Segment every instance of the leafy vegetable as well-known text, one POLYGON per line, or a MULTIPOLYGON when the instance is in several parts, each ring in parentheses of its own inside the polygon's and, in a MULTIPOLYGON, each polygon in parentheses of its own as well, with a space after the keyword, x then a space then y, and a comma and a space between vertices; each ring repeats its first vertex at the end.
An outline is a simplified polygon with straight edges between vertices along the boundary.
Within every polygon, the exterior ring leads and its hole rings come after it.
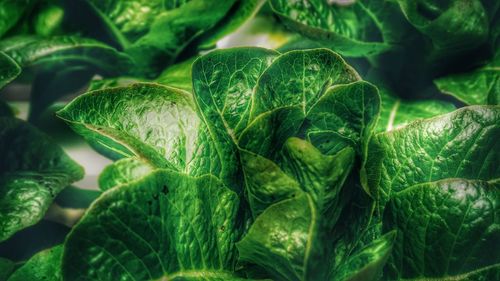
POLYGON ((0 117, 0 149, 2 156, 0 163, 0 241, 6 240, 16 232, 37 222, 41 219, 57 194, 65 187, 71 183, 83 178, 83 169, 72 160, 47 136, 26 123, 14 118, 0 117))

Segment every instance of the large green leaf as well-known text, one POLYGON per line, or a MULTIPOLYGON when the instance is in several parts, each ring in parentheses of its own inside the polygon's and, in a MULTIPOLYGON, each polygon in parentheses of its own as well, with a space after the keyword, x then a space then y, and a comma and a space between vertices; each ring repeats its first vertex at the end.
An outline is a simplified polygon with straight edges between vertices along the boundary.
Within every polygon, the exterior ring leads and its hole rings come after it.
POLYGON ((500 104, 500 52, 498 52, 491 62, 481 67, 470 72, 455 74, 450 75, 436 79, 434 82, 440 91, 453 96, 459 100, 469 105, 494 104, 500 104))
MULTIPOLYGON (((390 280, 491 280, 497 280, 500 276, 500 248, 498 244, 500 237, 500 194, 498 185, 478 180, 448 179, 438 181, 419 184, 394 194, 389 204, 384 217, 384 228, 391 229, 397 228, 399 234, 394 249, 392 258, 387 269, 390 280)), ((495 162, 498 168, 498 157, 495 162)))
POLYGON ((500 106, 473 106, 463 108, 448 114, 429 119, 417 121, 399 129, 375 135, 370 144, 365 176, 371 195, 381 200, 381 206, 390 198, 392 193, 402 191, 415 185, 447 178, 457 178, 489 180, 500 177, 500 166, 498 162, 500 150, 500 144, 494 140, 500 136, 500 106))
POLYGON ((456 109, 454 105, 451 103, 443 101, 430 99, 426 100, 423 99, 419 100, 406 100, 395 96, 388 90, 379 88, 381 97, 380 119, 378 120, 376 131, 381 132, 394 130, 406 125, 411 122, 416 120, 429 118, 450 112, 456 109))
POLYGON ((123 157, 138 156, 158 167, 168 167, 178 170, 187 170, 190 163, 195 154, 198 141, 198 134, 201 125, 199 119, 194 111, 192 98, 187 92, 158 84, 148 83, 139 83, 131 86, 106 89, 90 92, 75 99, 62 110, 57 113, 59 117, 69 122, 73 129, 100 148, 107 155, 114 153, 123 157), (89 107, 93 111, 86 111, 89 107))
POLYGON ((122 48, 134 58, 138 66, 136 72, 140 75, 155 76, 168 64, 172 63, 182 50, 196 37, 215 26, 229 11, 236 0, 220 1, 188 0, 176 1, 168 1, 158 0, 150 1, 138 0, 122 2, 110 0, 106 1, 88 0, 90 6, 107 27, 114 38, 122 48))
POLYGON ((41 219, 57 194, 69 184, 83 177, 83 169, 69 158, 60 147, 56 145, 52 139, 21 120, 5 117, 0 119, 0 152, 2 156, 0 162, 0 241, 7 239, 16 232, 37 222, 41 219))
POLYGON ((233 273, 235 266, 235 243, 239 238, 237 211, 239 206, 237 195, 224 187, 222 183, 212 176, 206 176, 195 178, 174 172, 158 171, 138 181, 107 192, 96 201, 84 217, 68 236, 63 256, 62 273, 65 280, 192 280, 237 280, 233 273))
POLYGON ((61 258, 63 250, 63 246, 59 245, 54 247, 50 249, 45 250, 38 253, 31 258, 12 274, 8 280, 9 281, 24 281, 28 280, 33 281, 61 281, 61 258))
POLYGON ((285 22, 290 28, 299 32, 305 36, 320 40, 325 45, 346 56, 369 56, 379 54, 397 47, 403 40, 404 31, 407 27, 403 17, 396 3, 389 1, 363 0, 353 1, 325 1, 321 0, 301 1, 271 0, 273 9, 285 22))

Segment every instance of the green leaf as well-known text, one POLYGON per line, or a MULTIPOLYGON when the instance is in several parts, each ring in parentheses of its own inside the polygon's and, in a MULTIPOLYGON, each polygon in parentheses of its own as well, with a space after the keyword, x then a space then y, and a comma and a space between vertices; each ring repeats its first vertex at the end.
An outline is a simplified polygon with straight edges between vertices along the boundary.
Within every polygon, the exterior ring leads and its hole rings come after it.
POLYGON ((38 281, 61 281, 61 268, 60 266, 62 253, 63 251, 63 246, 59 245, 50 249, 45 250, 38 253, 31 258, 12 274, 8 280, 9 281, 23 281, 27 280, 38 281))
POLYGON ((429 38, 436 49, 452 53, 471 49, 480 45, 486 41, 488 37, 489 27, 489 20, 482 3, 478 0, 397 0, 402 10, 409 22, 420 32, 429 38))
POLYGON ((407 26, 397 4, 390 1, 361 0, 342 3, 338 1, 324 1, 320 0, 300 1, 271 0, 273 10, 277 13, 292 30, 296 30, 303 35, 318 40, 325 46, 330 47, 343 55, 356 57, 377 55, 397 47, 402 41, 407 26))
POLYGON ((500 51, 491 62, 470 72, 448 75, 434 80, 434 82, 440 91, 444 93, 452 96, 469 105, 500 104, 500 51))
POLYGON ((195 154, 200 126, 200 121, 193 109, 194 105, 191 96, 185 91, 153 83, 141 83, 126 87, 112 88, 90 92, 75 99, 62 110, 57 113, 59 117, 68 122, 75 131, 83 136, 90 142, 99 147, 107 155, 114 153, 124 157, 138 156, 148 161, 156 167, 168 167, 178 170, 187 171, 190 163, 195 154), (88 107, 92 109, 91 114, 87 111, 88 107))
POLYGON ((116 186, 123 185, 146 176, 154 170, 154 167, 149 163, 138 158, 125 158, 119 160, 116 162, 107 166, 101 173, 99 177, 99 188, 104 191, 112 188, 116 186))
POLYGON ((0 38, 16 24, 21 18, 26 11, 29 10, 32 4, 37 1, 29 0, 4 0, 0 2, 0 38))
MULTIPOLYGON (((321 260, 322 262, 318 264, 317 260, 309 259, 310 256, 315 257, 313 251, 319 250, 322 247, 315 245, 318 228, 315 217, 316 215, 313 201, 308 195, 304 193, 294 198, 285 200, 278 203, 274 204, 263 212, 255 221, 246 235, 237 245, 240 256, 240 260, 257 264, 266 270, 273 278, 273 280, 307 280, 306 276, 309 274, 322 274, 319 272, 308 272, 308 267, 310 263, 315 263, 322 267, 328 267, 328 260, 321 260)), ((317 276, 319 280, 325 280, 325 276, 317 276)))
POLYGON ((86 38, 74 36, 59 36, 48 38, 43 38, 35 36, 18 36, 3 40, 0 44, 0 50, 11 56, 22 68, 31 67, 40 70, 52 70, 69 66, 73 64, 94 67, 98 73, 105 75, 111 75, 125 72, 131 67, 132 63, 129 57, 117 51, 113 48, 98 41, 86 38))
POLYGON ((250 119, 253 120, 260 114, 279 108, 287 106, 299 106, 305 114, 309 111, 312 105, 317 102, 327 88, 334 85, 350 83, 360 79, 358 74, 337 54, 327 49, 314 49, 310 50, 305 50, 291 51, 280 56, 264 71, 259 79, 254 96, 250 119))
POLYGON ((425 99, 417 100, 405 100, 395 96, 387 89, 382 88, 380 89, 381 101, 381 108, 380 117, 376 129, 377 132, 390 131, 404 126, 413 121, 423 119, 429 118, 454 111, 456 109, 454 105, 448 102, 437 100, 425 99))
POLYGON ((0 162, 0 241, 6 240, 16 232, 38 222, 43 216, 57 194, 65 187, 71 183, 83 178, 83 169, 69 158, 60 147, 55 144, 53 140, 26 123, 17 119, 0 117, 0 152, 1 156, 0 162))
MULTIPOLYGON (((397 229, 400 234, 396 239, 392 258, 387 269, 391 280, 494 280, 500 276, 500 251, 498 251, 498 240, 500 236, 500 194, 498 185, 479 180, 447 179, 437 181, 418 184, 394 194, 384 216, 384 229, 397 229)), ((498 158, 493 158, 498 168, 498 158)))
POLYGON ((174 172, 158 171, 147 177, 116 189, 110 190, 98 199, 67 238, 63 255, 62 272, 65 280, 171 280, 178 279, 195 280, 202 278, 209 280, 233 280, 238 278, 233 274, 235 266, 235 242, 240 237, 237 217, 238 197, 213 176, 205 176, 196 178, 174 172))
POLYGON ((379 199, 381 207, 391 197, 392 193, 400 192, 415 185, 450 178, 457 178, 489 180, 500 177, 500 167, 498 163, 500 148, 496 140, 500 134, 500 106, 472 106, 463 108, 448 114, 429 119, 417 121, 399 129, 375 135, 370 144, 368 158, 364 173, 371 195, 379 199))
POLYGON ((0 89, 2 88, 9 83, 14 79, 21 73, 21 69, 17 63, 14 60, 4 53, 0 51, 0 89))
POLYGON ((392 251, 394 241, 397 236, 395 230, 384 235, 380 238, 372 242, 358 252, 353 255, 342 265, 334 272, 331 280, 340 281, 362 281, 379 280, 380 275, 384 266, 392 251))
POLYGON ((216 50, 196 60, 193 66, 193 78, 194 94, 195 100, 208 125, 221 140, 235 143, 242 129, 246 128, 248 121, 248 112, 251 105, 252 96, 258 80, 262 73, 270 66, 273 60, 280 54, 274 51, 260 48, 235 48, 226 50, 216 50))

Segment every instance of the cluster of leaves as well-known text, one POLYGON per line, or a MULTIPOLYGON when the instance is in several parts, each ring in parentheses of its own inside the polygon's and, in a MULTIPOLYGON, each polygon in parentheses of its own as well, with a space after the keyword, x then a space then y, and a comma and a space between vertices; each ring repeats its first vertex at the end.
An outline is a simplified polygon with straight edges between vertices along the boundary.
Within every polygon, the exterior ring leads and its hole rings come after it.
POLYGON ((0 1, 0 52, 12 58, 22 68, 22 76, 18 78, 19 82, 32 84, 30 120, 36 122, 47 107, 60 98, 83 88, 96 75, 103 77, 132 76, 144 79, 155 79, 167 66, 190 57, 194 52, 215 47, 216 41, 237 28, 256 12, 259 7, 263 4, 264 0, 233 0, 215 1, 193 0, 167 1, 162 0, 144 1, 52 0, 33 0, 11 1, 0 1))
MULTIPOLYGON (((330 47, 346 56, 359 56, 376 66, 365 78, 378 84, 367 82, 338 54, 326 48, 280 51, 251 47, 216 50, 202 56, 182 53, 209 47, 221 35, 233 30, 260 5, 258 1, 188 1, 76 1, 75 7, 83 12, 93 11, 100 28, 81 29, 81 33, 115 46, 80 37, 56 37, 39 41, 17 36, 0 42, 8 50, 0 54, 0 88, 31 67, 36 68, 34 84, 50 92, 83 68, 88 75, 71 86, 86 84, 97 68, 107 64, 117 77, 93 82, 89 91, 70 102, 56 114, 103 156, 116 160, 100 173, 99 188, 103 191, 67 235, 64 243, 40 252, 21 265, 0 257, 0 280, 335 280, 500 280, 500 143, 500 105, 473 105, 456 109, 453 103, 434 99, 406 100, 392 94, 399 91, 387 82, 392 74, 384 63, 404 55, 405 44, 424 43, 426 80, 430 66, 450 64, 452 57, 489 45, 495 34, 494 16, 499 6, 485 1, 411 1, 357 1, 339 6, 341 1, 271 1, 272 7, 290 26, 317 40, 301 42, 330 47), (53 47, 53 39, 79 48, 53 47), (487 14, 476 21, 473 16, 479 9, 487 14), (203 14, 208 4, 218 16, 203 14), (403 34, 417 34, 403 44, 403 34), (188 59, 172 66, 179 56, 188 59), (61 64, 63 70, 54 71, 54 64, 61 64), (486 19, 488 28, 477 24, 486 19)), ((15 233, 40 221, 59 192, 83 176, 83 170, 44 134, 23 121, 14 118, 7 106, 0 120, 0 242, 11 238, 15 233)), ((438 79, 437 85, 453 85, 467 97, 493 103, 498 93, 498 72, 493 64, 472 72, 438 79), (488 92, 469 83, 482 77, 488 92)), ((17 23, 5 23, 7 34, 18 32, 34 33, 46 29, 31 25, 46 21, 32 18, 70 13, 68 28, 75 28, 83 16, 58 2, 19 7, 7 0, 4 5, 19 13, 17 23)), ((303 47, 292 41, 283 50, 303 47)), ((49 29, 59 34, 61 26, 49 29)), ((424 59, 416 52, 415 61, 424 59)), ((413 79, 401 86, 412 86, 413 79)))
POLYGON ((296 1, 278 0, 270 0, 273 9, 288 27, 314 40, 315 43, 329 48, 348 58, 360 58, 367 79, 383 87, 388 91, 405 98, 430 97, 438 91, 451 95, 468 105, 498 104, 500 96, 500 77, 498 68, 500 61, 500 5, 499 1, 483 0, 398 0, 391 1, 369 0, 326 1, 322 0, 300 0, 296 1))

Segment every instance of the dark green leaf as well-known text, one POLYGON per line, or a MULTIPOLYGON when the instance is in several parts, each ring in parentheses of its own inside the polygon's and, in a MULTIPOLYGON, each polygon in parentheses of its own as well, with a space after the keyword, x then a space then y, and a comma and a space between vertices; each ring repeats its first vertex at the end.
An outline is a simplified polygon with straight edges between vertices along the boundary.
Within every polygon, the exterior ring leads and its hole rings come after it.
POLYGON ((429 38, 436 49, 450 53, 466 50, 476 47, 485 42, 488 37, 489 27, 489 20, 482 3, 478 0, 398 0, 402 10, 408 20, 416 29, 429 38))
POLYGON ((48 249, 38 253, 27 261, 27 262, 13 273, 7 281, 24 281, 28 280, 33 281, 61 281, 61 268, 60 266, 63 249, 62 245, 49 249, 48 249))
POLYGON ((169 279, 196 280, 201 277, 207 280, 234 280, 235 254, 234 242, 240 237, 236 215, 238 208, 238 197, 212 176, 206 176, 195 178, 174 172, 158 171, 138 181, 107 192, 94 203, 92 207, 67 238, 63 257, 62 272, 65 280, 150 280, 169 279))
POLYGON ((66 186, 83 177, 83 169, 69 158, 60 147, 56 145, 52 139, 21 120, 5 117, 0 119, 0 152, 2 156, 0 162, 0 241, 7 239, 16 232, 37 222, 41 219, 57 194, 66 186))
MULTIPOLYGON (((390 280, 415 280, 496 280, 500 275, 500 248, 498 244, 500 237, 500 194, 498 185, 478 180, 448 179, 432 182, 428 182, 416 185, 394 194, 385 213, 384 222, 384 229, 397 229, 399 234, 396 240, 392 257, 388 269, 390 280)), ((496 163, 498 168, 498 157, 496 163)))

